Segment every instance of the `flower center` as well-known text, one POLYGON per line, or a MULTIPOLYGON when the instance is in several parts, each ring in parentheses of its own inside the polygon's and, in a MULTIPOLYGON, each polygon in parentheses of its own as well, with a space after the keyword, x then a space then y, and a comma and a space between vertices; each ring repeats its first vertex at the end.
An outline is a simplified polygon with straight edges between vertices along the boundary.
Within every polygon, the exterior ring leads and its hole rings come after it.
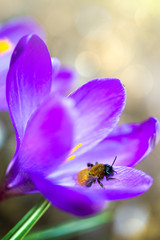
POLYGON ((11 50, 13 45, 12 44, 7 38, 3 39, 0 39, 0 55, 10 51, 11 50))

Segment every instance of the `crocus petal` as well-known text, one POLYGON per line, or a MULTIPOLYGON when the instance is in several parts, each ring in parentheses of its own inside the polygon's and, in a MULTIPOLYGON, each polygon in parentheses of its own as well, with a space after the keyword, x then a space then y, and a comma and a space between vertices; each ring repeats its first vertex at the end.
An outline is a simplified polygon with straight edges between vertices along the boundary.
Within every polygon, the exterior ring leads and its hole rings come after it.
MULTIPOLYGON (((52 174, 50 177, 54 183, 54 184, 58 185, 72 188, 76 191, 87 192, 88 196, 95 194, 96 194, 97 198, 98 201, 99 198, 99 201, 106 200, 110 201, 111 200, 121 200, 129 198, 135 197, 148 191, 151 186, 153 181, 152 177, 139 170, 129 167, 119 166, 114 167, 115 172, 113 178, 115 179, 106 180, 104 176, 104 180, 100 180, 104 187, 102 187, 97 183, 99 182, 93 183, 91 187, 82 186, 78 183, 77 179, 77 175, 82 169, 77 168, 77 170, 75 167, 70 170, 66 171, 62 171, 58 173, 52 174)), ((64 168, 65 170, 65 165, 64 168)))
POLYGON ((76 154, 78 153, 82 153, 90 149, 99 142, 107 136, 115 126, 119 120, 121 114, 125 105, 125 91, 123 86, 121 82, 117 79, 98 79, 89 82, 81 87, 76 91, 70 95, 70 98, 74 99, 75 103, 75 107, 79 110, 79 117, 76 122, 76 133, 77 133, 75 141, 75 145, 82 144, 76 154))
POLYGON ((153 180, 153 178, 142 171, 140 170, 128 167, 118 167, 118 166, 113 169, 118 173, 114 175, 114 179, 113 179, 106 181, 105 178, 102 182, 104 186, 105 187, 100 189, 100 188, 99 184, 93 184, 93 191, 97 190, 97 194, 102 194, 103 198, 110 201, 115 200, 121 200, 130 198, 135 197, 144 193, 149 190, 152 184, 153 180), (101 193, 98 192, 100 191, 101 193))
MULTIPOLYGON (((6 69, 4 69, 0 68, 0 111, 4 111, 8 110, 8 105, 6 99, 6 79, 9 67, 8 65, 6 69)), ((0 56, 0 58, 0 65, 2 61, 1 58, 0 56)), ((9 61, 8 64, 9 66, 9 61)))
POLYGON ((63 101, 52 96, 52 97, 42 104, 40 108, 35 112, 29 121, 20 147, 18 159, 17 159, 20 165, 22 170, 28 172, 41 172, 45 175, 53 171, 60 164, 66 159, 68 154, 72 147, 73 138, 74 130, 74 114, 71 109, 69 101, 63 101))
POLYGON ((60 61, 56 58, 52 58, 53 77, 52 87, 52 91, 53 91, 60 94, 61 95, 65 95, 70 92, 77 78, 77 74, 76 74, 75 70, 74 70, 70 68, 65 66, 61 66, 61 65, 60 61))
POLYGON ((84 164, 97 162, 102 163, 112 164, 115 157, 118 156, 114 164, 116 166, 129 166, 131 167, 137 165, 144 158, 149 155, 156 145, 159 139, 160 131, 160 126, 159 121, 155 118, 152 117, 141 123, 136 123, 124 124, 120 125, 113 130, 109 136, 92 149, 86 153, 81 156, 75 158, 72 162, 72 168, 74 164, 74 160, 79 162, 79 167, 84 164), (83 159, 83 161, 80 161, 79 158, 83 159))
POLYGON ((59 59, 55 57, 53 58, 51 58, 52 66, 52 72, 53 82, 54 80, 54 79, 58 73, 61 66, 61 63, 59 59))
POLYGON ((13 191, 14 193, 21 194, 33 193, 38 192, 38 191, 32 182, 28 174, 24 171, 23 170, 17 159, 18 155, 16 152, 15 154, 7 169, 6 175, 5 178, 5 184, 10 192, 13 191))
POLYGON ((16 131, 17 137, 17 141, 23 137, 27 122, 32 114, 37 108, 44 100, 48 96, 50 92, 52 77, 52 68, 50 56, 47 48, 45 44, 38 36, 34 35, 29 35, 22 38, 19 42, 13 53, 11 60, 10 68, 8 73, 6 86, 7 100, 9 108, 12 121, 16 131))
POLYGON ((6 99, 6 93, 5 95, 6 91, 6 86, 4 85, 2 86, 0 86, 0 94, 1 92, 0 97, 0 111, 4 111, 8 110, 8 105, 6 99))
POLYGON ((2 52, 0 52, 0 110, 8 110, 8 106, 6 100, 6 94, 5 89, 6 81, 6 77, 9 67, 10 59, 14 48, 18 42, 21 37, 28 34, 34 33, 38 35, 44 39, 44 34, 42 29, 32 18, 26 17, 18 17, 20 18, 15 18, 5 23, 0 26, 0 41, 6 41, 9 43, 9 47, 6 51, 2 52))
POLYGON ((80 191, 76 191, 76 189, 55 185, 53 182, 38 175, 32 174, 30 176, 36 187, 44 196, 46 198, 54 205, 59 208, 72 214, 79 216, 87 216, 93 214, 95 214, 101 211, 106 207, 107 203, 104 201, 97 201, 96 195, 94 193, 92 196, 87 194, 87 192, 80 191))
POLYGON ((40 172, 45 177, 49 173, 55 170, 55 168, 65 160, 72 146, 74 125, 73 125, 75 113, 71 107, 71 102, 66 100, 65 102, 60 99, 55 98, 55 96, 52 96, 44 102, 40 107, 32 116, 28 122, 24 137, 21 144, 19 149, 17 148, 16 152, 7 170, 6 175, 6 182, 7 188, 12 189, 18 192, 23 193, 29 193, 38 191, 35 187, 30 178, 28 174, 36 174, 40 172))

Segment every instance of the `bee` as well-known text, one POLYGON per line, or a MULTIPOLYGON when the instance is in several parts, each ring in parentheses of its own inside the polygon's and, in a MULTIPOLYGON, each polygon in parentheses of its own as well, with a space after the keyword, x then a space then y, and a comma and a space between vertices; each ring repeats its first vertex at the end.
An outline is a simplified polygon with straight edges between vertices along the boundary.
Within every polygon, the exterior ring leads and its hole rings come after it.
POLYGON ((77 176, 77 180, 80 185, 84 186, 91 187, 93 183, 95 183, 97 181, 101 187, 104 187, 101 181, 105 176, 107 181, 111 179, 116 179, 112 177, 116 172, 113 168, 113 166, 117 158, 117 156, 116 156, 112 164, 112 165, 107 164, 103 164, 96 162, 95 165, 91 163, 88 163, 87 166, 89 168, 86 168, 79 172, 77 176))

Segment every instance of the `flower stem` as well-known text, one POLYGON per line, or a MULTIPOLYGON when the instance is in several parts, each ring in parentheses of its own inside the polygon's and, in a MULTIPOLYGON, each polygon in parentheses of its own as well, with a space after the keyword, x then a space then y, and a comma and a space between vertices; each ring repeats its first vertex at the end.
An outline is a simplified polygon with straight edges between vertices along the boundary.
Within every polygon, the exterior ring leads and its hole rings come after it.
POLYGON ((49 208, 50 204, 47 200, 43 198, 18 222, 2 239, 3 240, 12 240, 23 239, 27 234, 40 218, 47 210, 49 208))

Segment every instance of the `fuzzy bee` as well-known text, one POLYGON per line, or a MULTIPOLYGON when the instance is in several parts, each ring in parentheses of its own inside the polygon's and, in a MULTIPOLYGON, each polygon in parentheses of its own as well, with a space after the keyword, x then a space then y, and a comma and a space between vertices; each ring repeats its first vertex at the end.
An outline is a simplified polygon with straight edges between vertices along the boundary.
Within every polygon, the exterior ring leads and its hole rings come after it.
POLYGON ((112 165, 107 164, 103 164, 96 162, 95 165, 91 163, 88 163, 87 166, 89 168, 86 168, 79 172, 77 176, 77 180, 80 185, 83 186, 91 187, 94 182, 95 184, 96 180, 102 188, 103 186, 102 182, 101 184, 101 179, 102 181, 105 176, 107 181, 111 179, 116 179, 112 177, 116 172, 113 168, 113 166, 117 158, 117 156, 116 156, 112 164, 112 165))

